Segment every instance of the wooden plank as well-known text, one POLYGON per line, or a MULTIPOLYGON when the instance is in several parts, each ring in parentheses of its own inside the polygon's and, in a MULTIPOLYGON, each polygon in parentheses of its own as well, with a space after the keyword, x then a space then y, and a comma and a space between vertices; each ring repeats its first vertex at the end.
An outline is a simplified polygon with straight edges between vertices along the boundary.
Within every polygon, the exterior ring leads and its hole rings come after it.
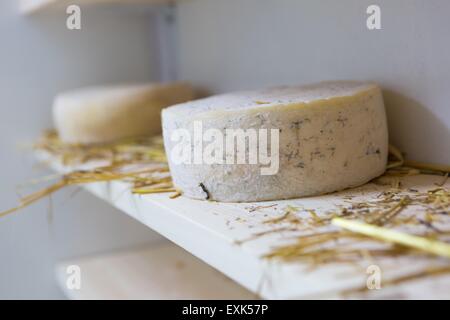
MULTIPOLYGON (((318 297, 323 298, 346 298, 350 295, 342 293, 357 288, 365 288, 368 276, 366 268, 374 262, 364 256, 358 264, 331 263, 314 267, 304 261, 296 261, 290 262, 264 259, 263 255, 268 253, 275 247, 291 243, 304 234, 306 229, 275 231, 286 223, 272 224, 267 221, 281 217, 289 206, 302 209, 296 214, 303 222, 311 218, 309 209, 320 215, 343 206, 349 206, 349 197, 363 201, 376 198, 391 187, 370 183, 358 188, 317 197, 256 203, 223 203, 195 200, 181 196, 175 199, 170 199, 168 194, 156 194, 140 195, 132 194, 128 183, 120 181, 102 182, 85 185, 87 190, 154 230, 261 297, 273 299, 318 297), (255 237, 255 235, 269 231, 263 236, 255 237)), ((384 280, 412 274, 425 269, 446 265, 450 267, 448 259, 425 255, 384 258, 379 263, 384 280)), ((441 176, 419 175, 405 177, 401 179, 405 192, 425 191, 436 187, 435 183, 443 181, 441 176)), ((362 294, 377 297, 414 297, 420 292, 415 292, 416 281, 409 284, 392 286, 377 292, 366 290, 362 294)), ((442 289, 442 284, 450 285, 450 276, 433 276, 420 281, 424 289, 419 293, 449 298, 450 292, 442 289), (429 289, 438 287, 442 290, 429 289)), ((418 214, 421 209, 414 206, 408 206, 401 214, 406 216, 418 214)), ((74 169, 61 166, 56 160, 49 164, 59 172, 67 172, 74 169)), ((446 186, 450 187, 448 180, 446 186)))
POLYGON ((156 5, 173 3, 175 1, 169 0, 79 0, 75 1, 65 0, 20 0, 20 11, 24 14, 30 14, 42 11, 50 10, 56 8, 63 8, 69 6, 67 5, 76 4, 81 6, 94 5, 104 5, 111 4, 127 6, 135 5, 139 4, 150 5, 156 5))
POLYGON ((252 299, 257 298, 254 294, 246 290, 222 274, 172 243, 166 242, 146 247, 84 257, 63 262, 58 265, 56 270, 57 278, 61 288, 69 298, 77 300, 102 299, 234 299, 252 299), (68 278, 67 267, 76 264, 80 269, 81 286, 78 290, 68 289, 66 283, 68 278))

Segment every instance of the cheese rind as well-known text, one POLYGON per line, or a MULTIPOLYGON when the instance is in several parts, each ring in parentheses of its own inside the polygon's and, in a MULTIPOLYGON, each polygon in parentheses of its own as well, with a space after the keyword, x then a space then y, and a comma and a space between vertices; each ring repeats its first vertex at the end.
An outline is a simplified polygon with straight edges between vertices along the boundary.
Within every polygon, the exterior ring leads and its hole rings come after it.
POLYGON ((144 84, 86 88, 60 94, 55 98, 53 106, 53 117, 56 128, 62 141, 69 143, 92 144, 109 142, 127 137, 156 135, 161 132, 160 112, 162 108, 193 99, 193 90, 187 83, 170 83, 168 84, 144 84))
POLYGON ((382 174, 385 170, 388 152, 388 138, 387 123, 381 90, 374 84, 349 81, 334 81, 299 87, 280 87, 258 91, 240 92, 216 96, 181 104, 165 109, 162 113, 164 141, 173 182, 186 196, 198 199, 208 199, 226 202, 246 202, 285 199, 323 194, 361 185, 382 174), (279 171, 273 175, 262 175, 260 169, 267 166, 260 164, 177 164, 170 155, 177 142, 172 139, 173 132, 178 129, 185 129, 193 135, 193 125, 195 121, 201 121, 204 131, 214 128, 224 133, 226 129, 279 129, 279 171))

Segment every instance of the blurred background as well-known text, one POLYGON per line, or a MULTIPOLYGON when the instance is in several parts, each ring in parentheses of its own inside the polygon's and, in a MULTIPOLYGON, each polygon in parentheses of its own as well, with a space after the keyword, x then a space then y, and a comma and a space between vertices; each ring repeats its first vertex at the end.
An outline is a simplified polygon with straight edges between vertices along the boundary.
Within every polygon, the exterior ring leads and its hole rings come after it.
MULTIPOLYGON (((373 2, 364 0, 179 0, 172 6, 166 4, 161 7, 127 5, 127 1, 116 1, 122 4, 88 6, 89 0, 82 1, 82 30, 67 30, 65 7, 38 10, 30 14, 24 14, 16 0, 2 0, 0 4, 0 105, 1 109, 0 138, 0 211, 17 205, 17 185, 47 173, 42 167, 36 168, 31 152, 22 146, 34 141, 43 129, 51 127, 51 106, 53 97, 61 91, 89 85, 134 81, 186 80, 213 93, 272 85, 295 84, 334 79, 356 79, 377 81, 383 88, 389 119, 391 141, 415 160, 442 163, 450 163, 450 72, 450 44, 448 40, 450 3, 446 0, 381 0, 376 2, 381 8, 381 30, 368 30, 366 26, 366 8, 373 2)), ((74 188, 56 193, 52 198, 53 218, 49 223, 49 200, 44 200, 0 220, 0 298, 64 298, 55 283, 54 266, 61 259, 160 240, 158 235, 85 192, 74 193, 74 188)))
MULTIPOLYGON (((38 12, 32 15, 20 14, 19 1, 13 0, 0 1, 0 86, 1 108, 0 141, 0 211, 18 204, 17 185, 50 173, 36 163, 30 150, 22 147, 35 141, 44 128, 52 128, 51 107, 53 98, 58 92, 85 86, 100 84, 156 80, 159 75, 154 51, 155 39, 151 9, 137 8, 130 10, 118 7, 93 7, 82 12, 82 30, 72 31, 67 29, 65 8, 38 12)), ((145 243, 158 237, 152 231, 85 192, 77 192, 73 187, 54 194, 51 205, 46 199, 0 220, 0 298, 64 298, 55 283, 55 263, 62 259, 145 243), (52 206, 53 218, 50 223, 47 217, 52 206)), ((22 195, 34 189, 22 189, 22 195)))

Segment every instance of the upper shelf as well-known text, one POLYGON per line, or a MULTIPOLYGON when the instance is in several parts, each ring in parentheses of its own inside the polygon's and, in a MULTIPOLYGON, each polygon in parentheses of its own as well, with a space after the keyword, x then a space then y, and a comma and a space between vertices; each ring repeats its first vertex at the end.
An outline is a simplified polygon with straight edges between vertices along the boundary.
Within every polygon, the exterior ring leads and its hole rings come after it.
MULTIPOLYGON (((182 196, 171 200, 168 194, 137 195, 130 193, 130 184, 122 181, 92 183, 86 185, 86 189, 151 228, 263 298, 331 298, 348 297, 348 289, 363 288, 364 294, 379 297, 421 298, 421 295, 443 297, 450 297, 447 289, 450 282, 450 275, 439 277, 430 277, 400 285, 388 286, 383 290, 366 290, 367 273, 365 268, 374 263, 370 256, 361 255, 358 265, 354 263, 337 263, 319 264, 312 267, 311 261, 298 259, 290 262, 278 260, 268 260, 262 257, 278 246, 296 243, 306 235, 315 232, 309 221, 323 215, 330 210, 349 206, 349 201, 369 201, 375 199, 384 191, 389 190, 390 186, 374 184, 368 184, 359 188, 322 196, 299 199, 258 203, 222 203, 189 199, 182 196), (286 214, 286 208, 300 208, 294 215, 300 220, 281 219, 286 214)), ((438 266, 443 260, 430 256, 405 256, 384 258, 379 262, 384 281, 401 276, 408 276, 428 268, 438 266)), ((402 178, 402 184, 407 192, 425 191, 436 187, 435 183, 441 181, 443 177, 421 175, 402 178)), ((63 167, 59 162, 42 154, 40 157, 61 173, 72 171, 74 168, 63 167)), ((412 206, 404 209, 401 215, 407 214, 416 215, 418 209, 412 206)), ((362 243, 362 247, 357 249, 364 253, 364 244, 369 245, 372 250, 374 243, 362 243)))
POLYGON ((20 9, 23 14, 31 14, 36 12, 54 8, 58 8, 65 7, 72 4, 77 4, 82 6, 87 5, 96 5, 113 4, 117 4, 125 6, 139 4, 150 4, 152 5, 173 3, 175 1, 169 0, 79 0, 75 1, 69 0, 20 0, 20 9))

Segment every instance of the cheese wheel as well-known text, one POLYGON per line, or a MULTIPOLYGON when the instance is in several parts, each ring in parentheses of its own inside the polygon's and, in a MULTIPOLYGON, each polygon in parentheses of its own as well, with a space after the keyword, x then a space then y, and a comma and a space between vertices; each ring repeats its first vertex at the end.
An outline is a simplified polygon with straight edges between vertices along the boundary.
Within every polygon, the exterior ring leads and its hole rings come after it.
POLYGON ((122 85, 85 88, 60 94, 55 98, 53 108, 53 116, 55 125, 61 140, 67 143, 92 144, 109 142, 128 137, 154 135, 161 132, 160 112, 162 108, 193 99, 193 89, 186 83, 173 83, 171 84, 150 84, 122 85))
MULTIPOLYGON (((376 84, 348 81, 333 81, 304 86, 289 86, 220 95, 176 105, 162 111, 164 143, 174 184, 188 197, 228 202, 246 202, 285 199, 318 195, 361 185, 380 175, 385 171, 388 153, 388 134, 386 117, 381 90, 376 84), (275 173, 263 174, 263 169, 270 166, 259 157, 257 163, 243 162, 226 162, 237 154, 238 142, 231 149, 227 149, 227 132, 235 132, 239 129, 247 133, 251 131, 263 132, 269 142, 265 145, 263 140, 258 140, 258 149, 250 148, 250 144, 245 145, 248 159, 251 152, 258 153, 266 146, 267 155, 278 154, 278 167, 275 173), (222 162, 211 162, 206 151, 208 145, 221 139, 224 143, 222 162), (204 149, 200 159, 188 161, 186 156, 181 160, 176 157, 188 143, 193 151, 201 144, 204 149), (216 134, 192 139, 180 138, 182 132, 194 137, 200 126, 204 135, 212 128, 216 134), (278 132, 278 147, 270 135, 271 129, 278 132), (236 151, 228 158, 230 151, 236 151)), ((211 155, 221 150, 215 148, 211 155)))

